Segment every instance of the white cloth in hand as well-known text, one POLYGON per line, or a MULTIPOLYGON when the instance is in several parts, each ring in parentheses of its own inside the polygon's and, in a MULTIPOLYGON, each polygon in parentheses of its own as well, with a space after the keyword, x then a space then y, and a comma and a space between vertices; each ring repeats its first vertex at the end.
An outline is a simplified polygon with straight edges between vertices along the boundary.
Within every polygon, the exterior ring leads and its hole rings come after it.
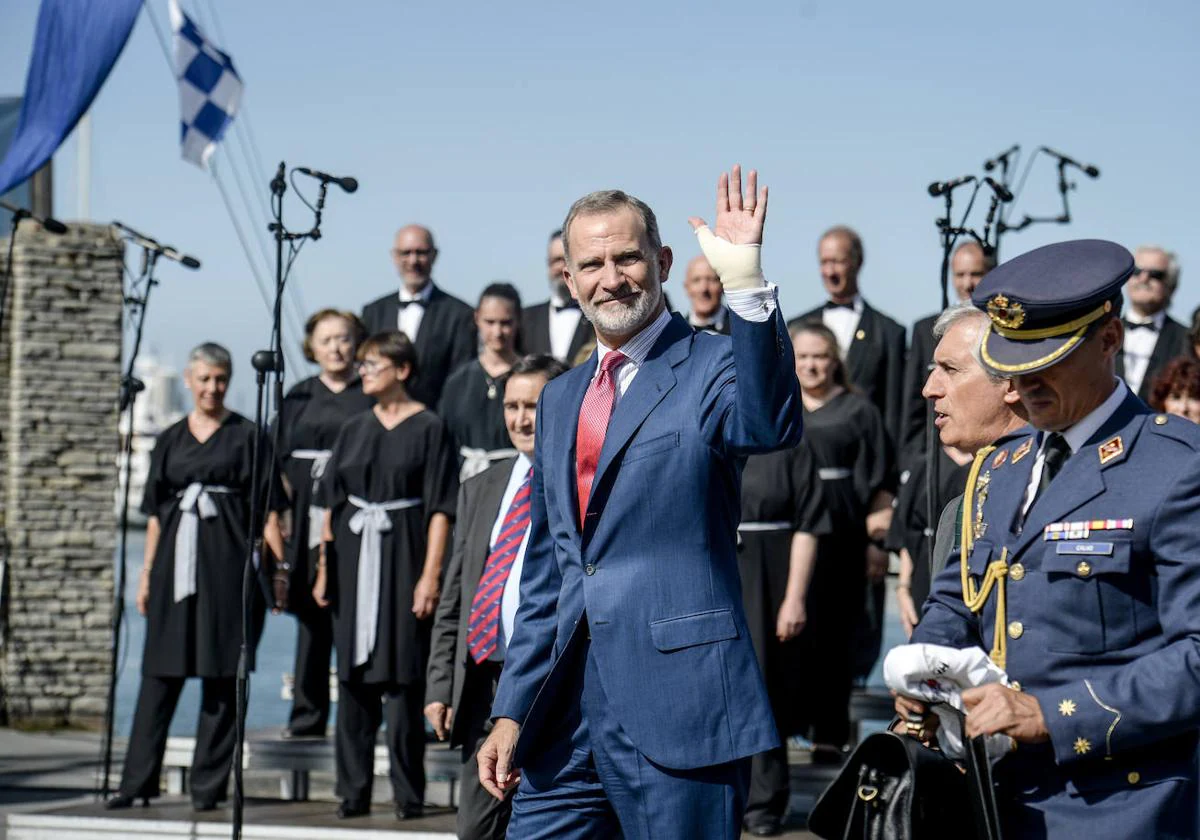
MULTIPOLYGON (((950 758, 961 759, 965 757, 964 742, 959 716, 946 706, 962 711, 963 705, 961 694, 963 689, 994 683, 1010 686, 1010 681, 1005 671, 996 666, 980 647, 959 649, 933 644, 911 644, 894 647, 885 658, 883 673, 886 685, 897 694, 929 704, 940 720, 939 745, 950 758)), ((1008 735, 997 734, 986 737, 988 759, 993 763, 1011 751, 1013 741, 1008 735)))
POLYGON ((761 269, 761 246, 757 244, 734 244, 713 234, 705 224, 695 230, 699 245, 709 263, 720 278, 723 288, 728 291, 759 289, 767 285, 761 269))

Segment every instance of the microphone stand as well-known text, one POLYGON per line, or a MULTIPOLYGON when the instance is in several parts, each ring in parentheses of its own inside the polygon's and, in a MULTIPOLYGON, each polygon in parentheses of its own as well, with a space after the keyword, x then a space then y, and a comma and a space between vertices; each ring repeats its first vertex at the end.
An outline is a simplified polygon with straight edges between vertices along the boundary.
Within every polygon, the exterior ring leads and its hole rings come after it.
POLYGON ((125 297, 125 304, 137 313, 134 343, 120 386, 119 399, 119 410, 128 420, 127 431, 119 446, 123 457, 121 470, 122 494, 119 521, 120 525, 119 554, 111 627, 110 668, 105 710, 102 756, 103 773, 99 793, 100 799, 106 799, 111 792, 110 781, 115 714, 116 689, 118 680, 118 663, 125 602, 127 548, 129 524, 128 517, 133 449, 136 395, 146 388, 144 383, 133 375, 140 349, 150 294, 158 282, 153 276, 159 253, 151 248, 143 246, 145 265, 141 278, 147 282, 141 297, 130 295, 125 297))
MULTIPOLYGON (((252 594, 256 576, 266 601, 273 603, 273 591, 263 583, 261 562, 264 522, 271 509, 271 496, 276 484, 272 477, 262 481, 267 471, 275 468, 282 422, 275 421, 269 451, 262 444, 266 416, 264 404, 267 381, 271 377, 274 406, 278 418, 283 403, 284 359, 282 348, 282 304, 285 285, 295 251, 285 266, 284 244, 320 239, 321 220, 328 184, 321 182, 313 228, 303 232, 289 232, 283 224, 283 199, 287 187, 285 162, 281 162, 271 183, 273 221, 267 226, 275 241, 275 275, 276 283, 270 347, 253 354, 252 365, 256 372, 255 434, 252 449, 250 513, 242 587, 242 637, 236 677, 236 699, 235 746, 232 770, 234 789, 231 840, 240 840, 244 821, 244 795, 243 762, 251 654, 249 642, 253 604, 252 594)), ((282 569, 286 569, 286 557, 276 558, 282 569)))
POLYGON ((2 329, 6 309, 8 290, 11 278, 15 241, 20 222, 24 218, 32 218, 32 214, 23 208, 17 208, 11 211, 11 220, 7 246, 7 251, 4 274, 0 281, 0 329, 2 329))

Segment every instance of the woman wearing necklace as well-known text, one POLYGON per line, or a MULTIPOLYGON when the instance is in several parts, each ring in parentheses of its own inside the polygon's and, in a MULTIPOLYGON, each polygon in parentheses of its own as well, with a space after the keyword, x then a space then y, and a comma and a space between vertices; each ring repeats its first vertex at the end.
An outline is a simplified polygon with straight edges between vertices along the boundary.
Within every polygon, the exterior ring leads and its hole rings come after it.
POLYGON ((338 816, 345 819, 369 813, 376 733, 385 718, 396 817, 402 819, 420 816, 423 810, 425 732, 423 722, 424 679, 434 610, 438 601, 441 573, 456 505, 457 485, 453 449, 442 421, 408 394, 406 383, 415 374, 418 362, 411 341, 398 331, 375 334, 361 345, 357 353, 363 393, 377 400, 375 407, 348 419, 339 432, 317 492, 318 503, 327 509, 313 598, 320 607, 332 606, 339 684, 336 741, 338 816))
MULTIPOLYGON (((225 408, 224 401, 232 369, 229 352, 219 344, 204 343, 191 351, 183 377, 195 403, 189 415, 161 433, 154 447, 141 508, 148 517, 143 568, 136 597, 137 611, 147 619, 140 688, 119 792, 105 804, 110 809, 129 808, 137 797, 146 800, 159 795, 159 779, 169 726, 186 678, 201 677, 202 694, 190 780, 193 808, 212 811, 225 796, 235 743, 235 681, 242 638, 242 585, 252 491, 252 457, 256 426, 249 420, 225 408)), ((270 493, 264 536, 271 555, 284 556, 277 512, 288 506, 282 487, 275 484, 270 493)), ((251 651, 255 648, 265 612, 263 593, 254 587, 250 621, 251 651)))
POLYGON ((805 439, 815 458, 832 529, 819 539, 816 565, 808 591, 808 621, 804 635, 804 673, 822 673, 822 686, 807 698, 815 761, 838 762, 849 735, 849 700, 853 679, 855 631, 866 619, 865 602, 868 580, 886 573, 887 554, 879 545, 887 534, 897 482, 890 444, 880 412, 870 401, 849 387, 834 334, 820 322, 802 322, 790 329, 804 411, 805 439))
POLYGON ((285 545, 288 573, 288 611, 295 615, 298 623, 294 670, 293 704, 284 737, 324 737, 330 708, 329 669, 333 640, 330 612, 317 607, 312 598, 324 511, 314 506, 313 489, 326 466, 336 434, 345 420, 370 408, 374 401, 364 393, 355 369, 355 350, 365 337, 365 328, 354 313, 327 308, 314 313, 305 324, 304 357, 320 367, 319 374, 295 384, 282 404, 280 436, 281 468, 291 494, 291 522, 285 545))
POLYGON ((503 394, 509 371, 516 360, 521 310, 520 298, 516 289, 509 283, 493 283, 483 290, 474 316, 481 347, 478 357, 460 366, 446 382, 438 408, 438 413, 452 436, 459 455, 460 480, 464 480, 487 469, 492 462, 516 455, 505 427, 503 408, 503 394))

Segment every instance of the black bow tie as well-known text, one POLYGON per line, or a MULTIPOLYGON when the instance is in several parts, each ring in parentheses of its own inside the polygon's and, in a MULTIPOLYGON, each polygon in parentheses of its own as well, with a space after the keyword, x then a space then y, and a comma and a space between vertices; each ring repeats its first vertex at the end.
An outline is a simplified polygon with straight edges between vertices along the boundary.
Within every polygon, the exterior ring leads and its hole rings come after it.
POLYGON ((398 304, 400 309, 402 310, 410 305, 416 305, 422 307, 422 308, 428 304, 424 298, 414 298, 416 299, 406 300, 401 299, 398 304))
POLYGON ((839 303, 832 301, 827 301, 823 307, 826 311, 838 309, 844 309, 853 311, 854 307, 853 302, 849 303, 839 303))
POLYGON ((1125 326, 1126 330, 1132 331, 1140 329, 1146 329, 1156 333, 1158 329, 1155 323, 1152 321, 1141 323, 1129 321, 1128 319, 1122 319, 1125 326))
POLYGON ((557 313, 566 310, 579 310, 579 303, 574 299, 570 299, 563 303, 552 303, 553 311, 557 313))

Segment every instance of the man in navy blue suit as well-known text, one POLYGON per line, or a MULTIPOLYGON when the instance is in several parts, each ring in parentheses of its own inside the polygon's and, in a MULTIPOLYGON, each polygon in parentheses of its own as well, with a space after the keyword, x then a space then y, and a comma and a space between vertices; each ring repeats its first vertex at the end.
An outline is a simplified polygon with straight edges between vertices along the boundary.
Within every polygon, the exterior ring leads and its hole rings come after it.
POLYGON ((479 752, 480 783, 498 797, 518 784, 508 837, 730 838, 739 836, 752 756, 780 743, 743 612, 736 552, 740 470, 745 455, 795 445, 801 434, 801 409, 791 353, 774 286, 763 280, 758 257, 768 196, 751 170, 743 197, 740 168, 719 179, 715 231, 691 218, 702 249, 720 276, 732 314, 732 338, 692 330, 681 316, 667 313, 661 287, 673 262, 648 205, 620 191, 595 192, 574 203, 564 225, 567 285, 596 329, 598 345, 593 358, 547 385, 539 405, 530 528, 516 626, 493 708, 494 730, 479 752))

